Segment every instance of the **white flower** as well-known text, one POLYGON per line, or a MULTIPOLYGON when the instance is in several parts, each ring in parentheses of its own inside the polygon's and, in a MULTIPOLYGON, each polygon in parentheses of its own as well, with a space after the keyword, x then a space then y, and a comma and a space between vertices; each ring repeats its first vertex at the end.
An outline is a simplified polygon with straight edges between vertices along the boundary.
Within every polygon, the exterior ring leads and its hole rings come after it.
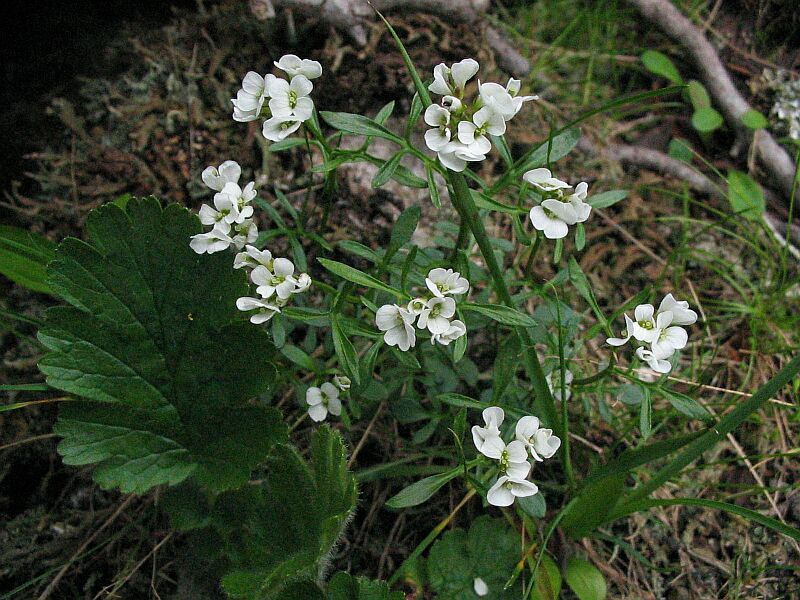
POLYGON ((236 203, 226 195, 218 193, 214 198, 214 207, 204 204, 199 211, 200 222, 205 225, 211 225, 220 232, 227 234, 230 232, 232 223, 240 223, 244 220, 240 216, 236 203))
POLYGON ((525 172, 522 178, 527 182, 546 192, 551 192, 557 190, 570 188, 570 185, 554 177, 549 169, 545 168, 538 168, 525 172))
POLYGON ((296 288, 297 282, 293 277, 294 271, 294 266, 292 262, 285 258, 278 258, 273 260, 272 269, 262 265, 255 267, 251 273, 251 280, 257 287, 256 292, 263 298, 268 299, 275 293, 279 298, 284 299, 289 298, 296 288))
MULTIPOLYGON (((562 395, 561 392, 561 373, 559 369, 557 369, 546 375, 546 379, 549 388, 556 398, 560 400, 562 395)), ((573 380, 574 376, 572 372, 565 369, 564 376, 565 387, 564 392, 564 400, 569 400, 571 393, 570 385, 573 380)))
POLYGON ((656 320, 657 324, 656 328, 653 332, 653 339, 651 345, 652 354, 657 359, 666 359, 673 355, 675 351, 684 348, 688 341, 688 334, 682 327, 676 326, 672 326, 673 316, 670 311, 658 313, 656 320))
POLYGON ((247 245, 244 251, 239 253, 235 256, 233 268, 238 269, 244 267, 254 268, 260 265, 262 265, 271 270, 273 258, 270 250, 259 250, 253 246, 247 245))
MULTIPOLYGON (((237 183, 229 182, 214 197, 214 203, 218 210, 225 213, 221 219, 228 223, 242 223, 253 215, 253 207, 247 204, 256 196, 255 183, 250 181, 243 191, 237 183)), ((219 214, 205 204, 200 211, 201 223, 210 224, 220 219, 219 214)))
POLYGON ((427 301, 426 298, 419 297, 411 300, 407 306, 407 311, 416 317, 424 310, 427 301))
POLYGON ((426 144, 431 151, 438 152, 447 147, 451 139, 451 131, 449 127, 450 117, 450 113, 447 109, 432 103, 426 110, 424 116, 425 123, 434 128, 426 131, 424 136, 426 144))
POLYGON ((539 428, 540 423, 538 418, 534 416, 525 416, 518 421, 515 427, 515 435, 517 440, 521 442, 530 453, 535 460, 540 462, 547 458, 552 457, 561 445, 561 439, 554 435, 551 429, 539 428))
POLYGON ((275 61, 274 65, 288 74, 289 76, 302 75, 309 79, 313 79, 322 75, 322 67, 320 63, 316 61, 308 59, 301 59, 297 56, 293 54, 286 54, 279 61, 275 61))
POLYGON ((313 89, 313 85, 309 79, 303 75, 295 75, 290 82, 279 78, 273 78, 268 85, 268 93, 270 97, 269 107, 273 117, 290 117, 296 120, 305 121, 312 116, 314 104, 309 95, 313 89))
POLYGON ((265 139, 275 142, 281 141, 293 133, 298 130, 303 120, 292 116, 288 117, 280 117, 274 116, 264 122, 262 128, 262 134, 265 139))
POLYGON ((310 387, 306 393, 306 402, 309 407, 308 412, 311 419, 316 422, 320 422, 326 419, 328 413, 337 416, 341 415, 342 405, 339 399, 339 390, 332 384, 327 382, 318 387, 310 387))
POLYGON ((302 273, 297 277, 293 279, 295 287, 292 291, 293 294, 297 294, 305 292, 312 284, 312 280, 310 276, 306 273, 302 273))
POLYGON ((206 253, 211 254, 225 250, 234 242, 225 232, 215 227, 212 231, 206 233, 198 234, 191 236, 190 246, 196 253, 201 254, 206 253))
POLYGON ((447 331, 441 334, 433 334, 431 337, 431 344, 438 342, 446 346, 466 334, 466 326, 461 320, 453 320, 449 325, 449 327, 447 331))
POLYGON ((443 334, 447 332, 450 327, 450 319, 455 315, 455 300, 451 298, 445 298, 435 297, 428 300, 425 306, 419 316, 417 325, 421 330, 426 328, 433 334, 443 334))
POLYGON ((520 440, 515 440, 507 444, 498 436, 490 436, 485 440, 480 451, 484 455, 490 458, 498 460, 500 464, 500 474, 505 475, 516 480, 522 480, 526 478, 530 472, 531 466, 527 459, 528 453, 525 445, 520 440))
POLYGON ((473 586, 474 591, 476 595, 480 597, 488 595, 489 590, 488 586, 482 578, 479 577, 474 579, 473 586))
POLYGON ((458 98, 451 95, 447 95, 442 98, 441 106, 447 109, 451 113, 457 112, 461 109, 463 105, 462 101, 458 98))
MULTIPOLYGON (((632 334, 634 338, 641 342, 650 343, 656 338, 658 326, 653 305, 649 304, 641 304, 636 307, 634 311, 635 320, 633 324, 633 330, 632 334)), ((662 316, 662 325, 664 320, 662 316)))
POLYGON ((504 419, 504 412, 502 408, 498 407, 489 407, 483 410, 482 415, 485 423, 485 427, 481 427, 477 425, 473 426, 471 430, 474 444, 479 452, 482 452, 482 448, 488 438, 500 437, 500 428, 504 419))
POLYGON ((340 390, 345 391, 350 389, 351 385, 351 381, 349 377, 342 375, 336 375, 333 379, 334 383, 340 390))
POLYGON ((576 187, 574 192, 565 199, 573 208, 575 212, 577 220, 576 222, 585 222, 590 215, 592 209, 591 205, 585 202, 588 191, 588 184, 581 182, 576 187))
POLYGON ((506 88, 496 83, 489 82, 479 84, 479 89, 480 97, 486 109, 491 111, 500 116, 501 120, 506 121, 511 119, 518 111, 513 98, 506 88))
POLYGON ((555 199, 545 199, 541 205, 532 207, 529 216, 534 228, 543 232, 546 238, 551 239, 559 239, 565 237, 568 232, 568 226, 573 225, 578 222, 578 216, 573 206, 569 203, 562 202, 555 199))
POLYGON ((258 311, 250 317, 250 321, 255 324, 260 324, 268 321, 276 314, 280 312, 280 304, 273 302, 268 302, 264 299, 260 298, 245 297, 237 298, 236 305, 240 311, 258 311))
POLYGON ((495 112, 488 107, 485 107, 478 110, 473 116, 472 122, 466 121, 461 121, 458 125, 458 138, 459 142, 466 146, 466 151, 476 156, 487 154, 491 149, 491 141, 484 135, 487 134, 498 136, 503 134, 506 128, 504 119, 501 114, 495 112))
POLYGON ((434 68, 434 81, 428 88, 431 92, 445 96, 448 95, 462 97, 467 82, 476 74, 479 68, 479 64, 471 58, 468 58, 453 64, 449 69, 443 62, 434 68))
POLYGON ((376 313, 376 324, 380 331, 385 332, 384 337, 385 342, 390 346, 397 346, 401 351, 406 351, 410 348, 415 346, 416 340, 416 334, 413 326, 414 320, 414 315, 404 308, 395 304, 381 306, 376 313))
POLYGON ((535 484, 524 479, 510 477, 506 475, 501 475, 487 493, 487 500, 491 505, 501 507, 509 506, 513 504, 515 498, 532 496, 538 493, 538 486, 535 484))
POLYGON ((436 268, 430 271, 425 281, 427 287, 436 297, 443 298, 447 295, 460 295, 469 292, 469 284, 468 280, 452 269, 436 268))
POLYGON ((626 313, 624 316, 626 323, 626 328, 623 330, 622 335, 624 337, 616 338, 607 338, 606 342, 613 346, 621 346, 628 342, 632 336, 635 323, 626 313))
POLYGON ((519 79, 510 78, 505 89, 513 99, 514 113, 512 116, 516 115, 521 109, 524 103, 530 101, 539 99, 538 95, 520 96, 518 95, 521 87, 521 83, 519 79))
POLYGON ((256 226, 252 219, 238 223, 234 223, 232 227, 235 235, 232 236, 232 242, 237 251, 241 250, 245 245, 254 243, 258 237, 258 231, 256 226))
POLYGON ((260 116, 265 102, 269 95, 267 89, 271 81, 277 78, 273 75, 269 74, 262 78, 258 73, 251 71, 245 75, 242 83, 242 87, 237 93, 237 97, 232 100, 234 111, 233 116, 234 120, 241 122, 246 122, 255 120, 260 116))
POLYGON ((202 172, 201 177, 206 186, 215 191, 222 191, 226 183, 237 183, 241 175, 241 167, 236 161, 229 160, 222 163, 219 167, 209 166, 202 172))
POLYGON ((676 301, 672 294, 668 293, 664 298, 660 304, 658 310, 659 313, 668 311, 672 313, 673 317, 672 324, 681 326, 694 324, 698 318, 697 313, 693 310, 689 309, 689 303, 686 301, 676 301))
POLYGON ((671 369, 671 365, 669 361, 657 358, 654 356, 653 352, 643 347, 636 348, 636 354, 640 359, 644 361, 655 371, 662 374, 668 373, 671 369))

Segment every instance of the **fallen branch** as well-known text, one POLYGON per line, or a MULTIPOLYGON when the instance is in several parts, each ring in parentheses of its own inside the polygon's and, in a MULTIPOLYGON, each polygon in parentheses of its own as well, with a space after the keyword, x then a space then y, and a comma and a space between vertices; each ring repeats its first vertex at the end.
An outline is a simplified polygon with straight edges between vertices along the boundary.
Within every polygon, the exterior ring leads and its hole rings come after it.
POLYGON ((766 130, 758 130, 755 135, 742 123, 741 118, 751 107, 734 85, 714 48, 699 29, 668 0, 629 0, 641 13, 687 50, 700 73, 700 76, 728 123, 736 131, 738 145, 749 146, 751 139, 757 157, 765 169, 779 187, 786 198, 790 198, 795 184, 795 165, 789 155, 766 130))

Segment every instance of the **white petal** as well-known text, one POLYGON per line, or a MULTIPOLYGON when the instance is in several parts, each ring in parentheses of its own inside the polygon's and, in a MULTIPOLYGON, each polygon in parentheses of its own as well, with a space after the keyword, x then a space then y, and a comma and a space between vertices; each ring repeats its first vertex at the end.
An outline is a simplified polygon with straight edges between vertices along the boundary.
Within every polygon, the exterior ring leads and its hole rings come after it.
POLYGON ((509 506, 513 504, 515 497, 510 490, 505 485, 509 478, 505 476, 501 476, 493 486, 492 486, 487 493, 487 501, 492 505, 502 507, 509 506))
POLYGON ((482 416, 487 427, 494 427, 495 429, 499 429, 503 423, 505 414, 503 408, 493 406, 487 408, 482 411, 482 416))
POLYGON ((319 404, 322 402, 322 394, 320 388, 316 387, 309 387, 306 393, 306 401, 307 405, 311 406, 319 404))
POLYGON ((313 421, 318 422, 324 421, 327 415, 328 409, 322 404, 316 404, 308 408, 308 412, 309 416, 313 421))

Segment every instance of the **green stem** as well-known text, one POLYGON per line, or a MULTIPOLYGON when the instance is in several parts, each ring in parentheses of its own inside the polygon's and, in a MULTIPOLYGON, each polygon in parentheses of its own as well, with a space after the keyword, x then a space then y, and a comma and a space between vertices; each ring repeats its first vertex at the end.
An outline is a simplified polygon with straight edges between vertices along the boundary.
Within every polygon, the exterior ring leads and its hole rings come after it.
MULTIPOLYGON (((464 176, 459 173, 448 171, 447 176, 453 191, 452 202, 462 221, 468 225, 477 243, 491 276, 496 293, 502 303, 511 308, 515 307, 493 249, 464 176)), ((533 386, 535 395, 543 412, 543 420, 554 429, 559 429, 559 419, 553 398, 548 386, 531 337, 525 328, 519 326, 516 330, 522 344, 524 362, 533 386)))

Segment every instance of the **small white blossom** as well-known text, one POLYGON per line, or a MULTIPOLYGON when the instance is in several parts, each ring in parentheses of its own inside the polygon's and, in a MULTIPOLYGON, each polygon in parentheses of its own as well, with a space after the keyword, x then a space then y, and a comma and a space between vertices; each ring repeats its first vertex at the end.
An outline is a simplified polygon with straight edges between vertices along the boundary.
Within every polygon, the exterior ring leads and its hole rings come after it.
POLYGON ((263 137, 274 142, 281 141, 299 129, 303 120, 293 116, 283 117, 274 116, 263 123, 262 130, 263 137))
POLYGON ((666 360, 660 359, 654 356, 653 352, 643 347, 636 348, 636 355, 650 366, 650 368, 658 373, 664 374, 670 372, 671 368, 670 362, 666 360))
POLYGON ((455 63, 449 68, 443 62, 434 68, 434 81, 428 88, 430 92, 445 96, 455 96, 459 97, 463 96, 464 89, 468 81, 478 73, 479 65, 474 59, 468 58, 455 63))
POLYGON ((502 115, 496 112, 489 107, 485 107, 478 110, 473 116, 472 121, 461 121, 458 126, 458 140, 466 147, 466 151, 476 156, 487 154, 491 149, 491 142, 485 134, 499 136, 505 133, 506 128, 505 121, 502 115))
POLYGON ((206 186, 215 191, 222 191, 227 182, 237 184, 241 174, 241 167, 236 161, 229 160, 222 163, 219 167, 209 166, 202 172, 201 177, 206 186))
MULTIPOLYGON (((557 369, 546 375, 546 379, 549 389, 556 399, 562 400, 561 385, 561 373, 559 369, 557 369)), ((564 380, 565 386, 563 394, 563 398, 565 401, 570 399, 571 393, 570 384, 572 383, 574 376, 570 370, 565 370, 564 375, 564 380)))
POLYGON ((258 231, 256 226, 252 219, 248 219, 239 223, 234 223, 232 227, 234 235, 232 237, 232 242, 237 251, 241 250, 245 245, 254 243, 258 237, 258 231))
POLYGON ((485 596, 489 593, 489 589, 487 583, 481 578, 479 577, 474 579, 473 586, 474 591, 477 596, 481 597, 485 596))
POLYGON ((566 237, 568 233, 568 226, 577 223, 577 216, 572 206, 555 199, 545 199, 541 205, 532 207, 529 214, 529 217, 534 228, 543 232, 546 238, 551 239, 558 239, 566 237))
POLYGON ((294 273, 294 264, 289 260, 285 258, 277 258, 273 260, 272 269, 262 265, 257 266, 251 273, 251 280, 257 287, 256 292, 263 298, 268 299, 274 294, 281 299, 288 299, 295 290, 297 283, 293 277, 294 273))
POLYGON ((536 461, 540 462, 548 458, 552 457, 559 448, 561 444, 560 438, 554 435, 551 429, 540 428, 540 423, 538 418, 534 416, 524 416, 517 423, 515 427, 515 433, 516 439, 522 443, 536 461))
POLYGON ((626 323, 626 328, 623 330, 622 335, 624 337, 616 338, 607 338, 606 342, 610 345, 615 346, 621 346, 628 342, 632 336, 635 323, 626 313, 624 316, 626 323))
POLYGON ((487 500, 492 506, 504 507, 512 505, 517 497, 525 497, 532 496, 538 493, 538 485, 524 479, 515 478, 505 475, 501 475, 487 493, 487 500))
POLYGON ((380 331, 385 332, 384 337, 385 342, 390 346, 396 346, 402 351, 406 351, 410 348, 415 346, 416 340, 416 335, 413 325, 415 316, 406 309, 395 304, 381 306, 376 313, 376 324, 380 331))
POLYGON ((425 306, 419 316, 417 324, 420 329, 427 329, 433 334, 443 334, 447 332, 450 327, 450 319, 455 315, 455 300, 451 298, 435 297, 428 300, 425 306))
POLYGON ((443 107, 433 104, 431 104, 426 110, 424 114, 425 123, 433 127, 425 132, 424 138, 428 148, 435 152, 439 152, 447 147, 451 140, 451 130, 449 126, 450 120, 450 111, 443 107))
POLYGON ((302 75, 309 79, 313 79, 322 75, 322 67, 320 63, 316 61, 308 59, 301 59, 297 56, 293 54, 286 54, 279 61, 275 61, 274 65, 285 72, 290 76, 302 75))
POLYGON ((694 324, 697 320, 698 316, 694 310, 689 309, 689 303, 686 301, 677 301, 670 292, 668 293, 659 305, 658 312, 660 313, 669 311, 673 314, 672 324, 682 326, 694 324))
POLYGON ((309 407, 308 412, 311 419, 316 422, 321 422, 327 417, 328 413, 337 416, 341 415, 342 409, 342 405, 339 396, 339 389, 329 382, 325 382, 319 387, 310 387, 306 393, 306 402, 309 407))
POLYGON ((280 307, 283 305, 278 302, 274 301, 269 302, 265 299, 261 298, 242 297, 237 299, 236 305, 239 310, 244 312, 257 311, 250 317, 250 321, 255 324, 260 324, 269 321, 276 314, 280 312, 280 307))
POLYGON ((549 192, 562 189, 567 189, 572 186, 554 177, 549 169, 545 168, 537 168, 526 172, 522 178, 527 182, 546 192, 549 192))
POLYGON ((520 111, 524 104, 526 102, 540 99, 537 95, 520 96, 518 95, 521 88, 521 80, 510 78, 506 86, 506 90, 512 98, 514 109, 513 117, 520 111))
POLYGON ((264 77, 253 71, 249 71, 245 76, 242 82, 242 87, 237 93, 237 97, 231 101, 234 107, 233 119, 239 122, 246 122, 258 119, 261 114, 265 101, 269 97, 267 89, 271 81, 277 78, 273 75, 269 74, 264 77))
POLYGON ((520 440, 515 440, 507 444, 498 436, 493 437, 488 437, 483 444, 481 449, 481 453, 489 458, 498 460, 500 464, 500 471, 501 475, 507 475, 511 478, 521 480, 526 478, 530 472, 531 466, 527 459, 528 453, 525 445, 520 440))
POLYGON ((349 377, 342 375, 336 375, 333 379, 334 383, 340 390, 345 391, 350 389, 351 385, 351 381, 349 377))
POLYGON ((436 268, 430 271, 425 281, 427 287, 436 297, 443 298, 447 295, 459 295, 466 294, 469 290, 469 284, 468 280, 452 269, 436 268))
POLYGON ((427 301, 426 298, 420 298, 411 299, 407 306, 407 310, 416 317, 424 310, 427 301))
POLYGON ((462 321, 458 320, 451 321, 447 330, 441 334, 433 334, 431 337, 431 343, 433 344, 437 342, 446 346, 466 334, 466 326, 462 321))
MULTIPOLYGON (((237 183, 227 182, 221 191, 215 194, 214 199, 214 203, 218 210, 225 213, 223 220, 229 223, 241 223, 253 216, 253 207, 248 204, 254 199, 257 193, 254 186, 254 182, 249 182, 243 191, 237 183)), ((201 209, 200 213, 201 221, 205 224, 213 224, 208 222, 202 219, 219 218, 211 211, 209 206, 205 205, 201 209), (204 210, 206 211, 205 217, 204 210)))
POLYGON ((301 121, 305 121, 310 118, 313 112, 314 105, 309 95, 313 89, 313 85, 309 79, 303 75, 295 75, 290 82, 279 78, 274 78, 268 83, 269 107, 273 117, 290 118, 301 121))
POLYGON ((665 359, 671 357, 676 351, 684 348, 688 341, 688 333, 681 327, 671 325, 673 318, 672 312, 668 311, 662 313, 658 313, 657 319, 656 328, 653 332, 653 339, 651 343, 651 349, 653 356, 657 359, 665 359))
POLYGON ((500 116, 503 121, 510 120, 517 112, 513 98, 506 88, 496 83, 480 83, 479 88, 480 97, 485 108, 500 116))
POLYGON ((498 407, 488 407, 481 412, 484 420, 485 426, 481 427, 477 425, 473 426, 471 430, 474 444, 479 452, 482 452, 482 448, 488 438, 500 437, 500 427, 504 420, 504 412, 502 408, 498 407))
POLYGON ((205 253, 212 254, 221 251, 226 250, 230 245, 234 243, 232 238, 228 236, 225 232, 215 227, 209 232, 191 236, 190 246, 196 253, 201 254, 205 253))
POLYGON ((312 280, 310 276, 306 273, 302 273, 294 279, 295 288, 292 291, 293 294, 297 294, 305 292, 312 284, 312 280))
POLYGON ((264 266, 268 269, 272 268, 273 257, 269 250, 259 250, 253 246, 247 245, 244 251, 239 253, 235 256, 233 268, 237 269, 245 267, 254 268, 260 265, 264 266))

